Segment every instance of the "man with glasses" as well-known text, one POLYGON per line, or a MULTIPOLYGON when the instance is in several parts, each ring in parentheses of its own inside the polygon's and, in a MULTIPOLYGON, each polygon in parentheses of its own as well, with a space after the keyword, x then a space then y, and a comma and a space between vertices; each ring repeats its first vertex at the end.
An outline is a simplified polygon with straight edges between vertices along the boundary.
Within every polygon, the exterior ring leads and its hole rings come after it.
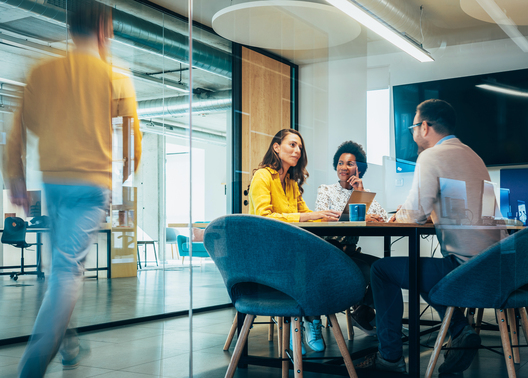
MULTIPOLYGON (((498 230, 484 231, 472 229, 463 230, 455 225, 462 223, 466 226, 475 223, 480 212, 483 180, 491 180, 483 160, 471 148, 465 145, 454 135, 456 120, 455 112, 451 105, 443 100, 432 99, 423 102, 417 106, 414 122, 409 128, 418 147, 419 156, 417 162, 411 191, 406 200, 389 222, 412 223, 425 223, 430 216, 436 228, 443 258, 420 258, 421 273, 420 278, 421 295, 443 317, 447 308, 430 302, 427 294, 439 281, 455 268, 481 252, 504 236, 503 231, 498 230), (462 218, 455 219, 442 211, 441 188, 440 182, 446 179, 465 189, 463 194, 466 198, 461 210, 462 218)), ((374 263, 371 270, 371 281, 377 313, 377 330, 379 346, 374 362, 376 369, 400 372, 406 372, 406 366, 402 352, 402 327, 403 301, 401 289, 409 289, 409 263, 407 257, 390 257, 381 259, 374 263)), ((451 349, 439 369, 440 374, 460 372, 469 367, 481 341, 461 312, 457 309, 453 316, 449 330, 452 337, 452 348, 473 348, 473 349, 451 349)))

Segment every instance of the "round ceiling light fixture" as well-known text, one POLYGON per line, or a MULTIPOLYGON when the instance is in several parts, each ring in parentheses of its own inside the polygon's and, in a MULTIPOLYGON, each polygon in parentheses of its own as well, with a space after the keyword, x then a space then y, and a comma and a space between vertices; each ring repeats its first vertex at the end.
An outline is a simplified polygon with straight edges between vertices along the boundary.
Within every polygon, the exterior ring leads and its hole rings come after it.
POLYGON ((273 0, 271 1, 254 1, 238 4, 222 9, 213 16, 212 25, 215 32, 227 39, 241 44, 268 49, 289 50, 309 50, 337 46, 353 40, 358 37, 361 32, 361 25, 333 6, 303 1, 283 0, 273 0))
POLYGON ((482 21, 490 23, 495 23, 494 18, 483 8, 490 4, 493 8, 497 8, 502 14, 496 14, 494 17, 502 17, 503 15, 513 21, 517 26, 524 25, 528 25, 528 6, 525 0, 460 0, 461 9, 469 16, 482 21))

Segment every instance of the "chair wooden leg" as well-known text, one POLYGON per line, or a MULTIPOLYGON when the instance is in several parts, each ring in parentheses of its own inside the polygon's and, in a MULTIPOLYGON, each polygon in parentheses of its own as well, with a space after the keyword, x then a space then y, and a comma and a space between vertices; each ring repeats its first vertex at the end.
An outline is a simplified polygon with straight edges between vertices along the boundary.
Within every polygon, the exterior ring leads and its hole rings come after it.
POLYGON ((351 312, 349 307, 345 312, 346 317, 347 331, 348 341, 353 340, 354 332, 353 325, 351 317, 351 312))
POLYGON ((283 346, 282 348, 283 334, 283 330, 284 318, 282 317, 278 317, 277 336, 277 340, 279 353, 279 357, 280 357, 282 352, 283 346))
POLYGON ((484 310, 483 308, 479 308, 478 310, 477 308, 477 316, 475 326, 475 332, 478 334, 480 334, 482 323, 482 321, 484 310))
POLYGON ((223 350, 225 351, 229 350, 231 344, 234 337, 234 335, 236 331, 238 323, 238 311, 235 315, 232 325, 228 334, 228 336, 224 345, 223 350))
POLYGON ((430 358, 430 360, 427 368, 425 378, 431 378, 439 356, 442 348, 442 345, 445 339, 451 320, 455 307, 448 307, 444 316, 444 318, 436 340, 434 348, 430 358))
POLYGON ((286 351, 289 347, 290 341, 290 324, 291 320, 288 318, 283 318, 282 342, 281 356, 282 360, 282 378, 289 378, 289 359, 286 351))
POLYGON ((269 318, 270 324, 269 322, 268 333, 268 341, 273 341, 274 337, 274 321, 273 317, 270 316, 269 318))
POLYGON ((331 314, 333 315, 329 315, 332 326, 332 330, 337 343, 344 361, 350 378, 357 378, 357 375, 345 341, 335 314, 331 314))
POLYGON ((328 328, 329 324, 329 320, 328 316, 326 316, 325 321, 325 326, 324 324, 325 328, 328 328))
POLYGON ((246 315, 245 319, 232 356, 228 369, 226 373, 225 378, 232 378, 235 372, 244 347, 247 340, 248 334, 255 317, 255 315, 246 315))
POLYGON ((520 355, 518 346, 519 344, 518 336, 517 321, 515 315, 515 309, 511 308, 507 310, 507 316, 509 327, 511 340, 512 350, 514 358, 514 363, 519 365, 520 361, 520 355))
POLYGON ((293 345, 294 367, 294 378, 303 378, 302 356, 301 323, 301 317, 294 317, 291 325, 294 329, 293 336, 293 345))
POLYGON ((173 260, 174 258, 174 253, 173 244, 171 244, 171 254, 173 260))
POLYGON ((519 308, 519 311, 521 316, 521 320, 523 332, 525 337, 526 343, 528 343, 528 316, 526 308, 522 307, 524 308, 519 308))
POLYGON ((506 318, 505 311, 497 309, 496 311, 501 337, 502 345, 509 378, 515 378, 516 376, 513 359, 508 331, 506 323, 506 318))

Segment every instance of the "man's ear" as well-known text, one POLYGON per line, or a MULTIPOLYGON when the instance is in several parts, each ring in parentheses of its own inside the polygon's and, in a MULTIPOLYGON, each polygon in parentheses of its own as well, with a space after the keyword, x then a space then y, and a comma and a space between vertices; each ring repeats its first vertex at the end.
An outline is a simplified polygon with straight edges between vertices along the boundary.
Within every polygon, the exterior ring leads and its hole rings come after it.
POLYGON ((278 154, 280 151, 280 145, 278 143, 274 143, 273 147, 274 151, 278 154))
POLYGON ((423 122, 422 127, 421 126, 420 130, 422 133, 422 137, 427 137, 428 135, 431 131, 431 127, 427 122, 423 122))

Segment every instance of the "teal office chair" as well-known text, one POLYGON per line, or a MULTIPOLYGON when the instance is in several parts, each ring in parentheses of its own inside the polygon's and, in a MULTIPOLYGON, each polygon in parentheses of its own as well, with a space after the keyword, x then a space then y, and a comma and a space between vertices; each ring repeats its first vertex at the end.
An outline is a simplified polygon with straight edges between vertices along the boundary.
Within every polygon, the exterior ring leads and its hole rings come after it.
POLYGON ((528 229, 524 229, 506 238, 452 271, 433 287, 429 294, 430 301, 441 305, 449 306, 445 314, 426 373, 426 377, 431 377, 435 368, 455 307, 472 308, 491 308, 495 309, 498 321, 507 369, 509 378, 515 378, 514 362, 519 363, 519 348, 515 347, 512 353, 506 318, 508 318, 513 345, 518 347, 518 340, 517 323, 514 309, 519 309, 524 333, 528 338, 528 318, 526 310, 528 303, 528 229))
MULTIPOLYGON (((174 259, 174 250, 173 246, 178 243, 177 238, 178 232, 172 228, 166 228, 166 244, 170 244, 171 248, 172 259, 174 259)), ((177 248, 177 254, 178 260, 180 256, 177 248)))
MULTIPOLYGON (((177 235, 177 242, 179 253, 182 258, 182 264, 183 264, 185 256, 189 256, 189 238, 183 235, 177 235)), ((193 257, 199 257, 203 258, 210 257, 207 251, 204 246, 204 242, 193 242, 192 245, 193 257)))
POLYGON ((295 377, 303 377, 301 349, 300 320, 302 316, 328 315, 331 319, 332 329, 350 377, 357 377, 354 367, 335 314, 346 310, 363 298, 365 290, 365 282, 362 273, 353 261, 337 248, 309 232, 283 222, 264 217, 237 214, 220 217, 209 224, 204 235, 204 245, 221 273, 231 299, 239 314, 245 314, 242 328, 225 377, 229 378, 233 377, 247 340, 250 329, 256 315, 284 317, 281 349, 283 376, 288 376, 289 362, 287 357, 290 338, 290 316, 294 327, 293 358, 295 377))

